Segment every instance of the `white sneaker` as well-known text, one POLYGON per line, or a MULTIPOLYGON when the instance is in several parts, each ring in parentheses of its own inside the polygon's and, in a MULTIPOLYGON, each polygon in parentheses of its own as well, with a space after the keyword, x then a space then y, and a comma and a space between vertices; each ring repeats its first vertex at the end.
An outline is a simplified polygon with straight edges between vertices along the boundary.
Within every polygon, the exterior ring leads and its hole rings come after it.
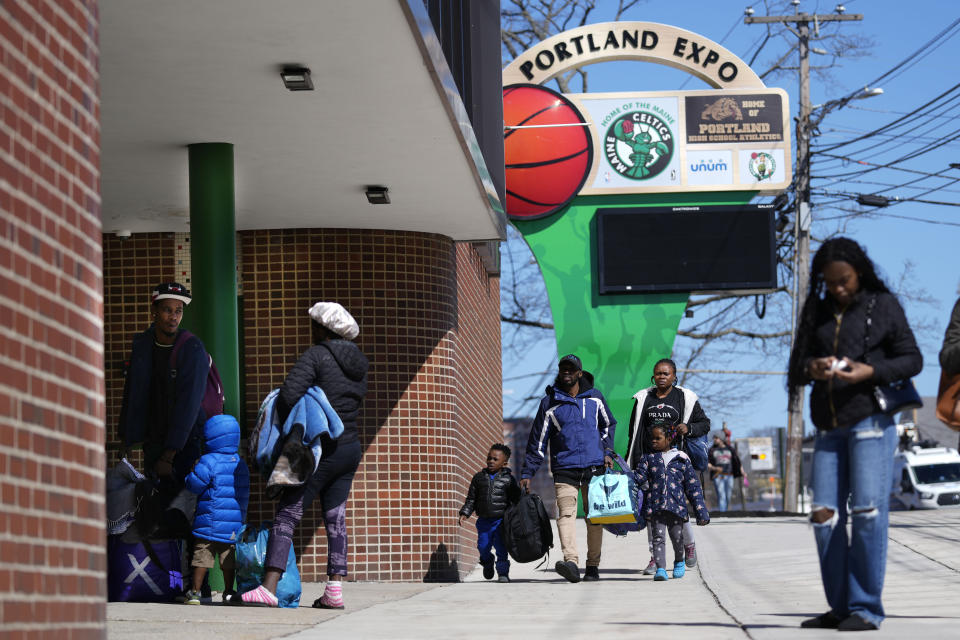
POLYGON ((643 571, 643 575, 654 575, 657 569, 656 562, 652 556, 648 565, 643 571))

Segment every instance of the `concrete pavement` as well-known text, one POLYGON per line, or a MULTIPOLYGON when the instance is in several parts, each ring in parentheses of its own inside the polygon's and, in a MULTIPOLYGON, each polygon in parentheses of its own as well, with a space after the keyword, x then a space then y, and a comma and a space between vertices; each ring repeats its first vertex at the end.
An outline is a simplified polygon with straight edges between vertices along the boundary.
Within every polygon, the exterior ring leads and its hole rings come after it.
MULTIPOLYGON (((478 568, 463 583, 443 585, 415 583, 345 583, 346 610, 338 612, 311 609, 308 605, 321 593, 322 585, 305 583, 301 609, 285 610, 168 604, 108 604, 108 635, 126 640, 179 637, 263 640, 287 636, 300 640, 335 636, 355 638, 486 638, 492 635, 529 638, 636 637, 651 634, 667 638, 727 639, 808 638, 834 637, 835 631, 799 630, 799 621, 826 610, 818 570, 812 532, 804 519, 797 517, 715 518, 709 526, 696 528, 699 564, 682 579, 658 583, 640 573, 649 558, 645 533, 622 538, 605 535, 600 583, 569 584, 551 571, 536 570, 533 564, 512 565, 510 585, 484 581, 478 568)), ((879 638, 960 638, 960 508, 921 512, 892 513, 884 600, 888 617, 881 630, 867 636, 879 638)), ((585 527, 578 522, 581 552, 585 555, 585 527)), ((551 553, 551 564, 560 557, 558 545, 551 553)))

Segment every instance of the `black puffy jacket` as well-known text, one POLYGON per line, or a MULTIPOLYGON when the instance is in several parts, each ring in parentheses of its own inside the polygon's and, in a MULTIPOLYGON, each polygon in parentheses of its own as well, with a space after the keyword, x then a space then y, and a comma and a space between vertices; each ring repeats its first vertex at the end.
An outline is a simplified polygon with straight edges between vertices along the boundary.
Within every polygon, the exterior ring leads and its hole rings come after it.
POLYGON ((503 467, 492 480, 488 471, 484 469, 476 473, 472 480, 464 503, 459 513, 467 518, 475 511, 479 517, 496 519, 502 517, 507 508, 519 500, 520 490, 518 483, 508 467, 503 467))
POLYGON ((922 368, 922 357, 900 304, 892 294, 860 291, 842 312, 836 314, 828 300, 820 303, 814 333, 803 359, 805 372, 812 358, 832 356, 870 364, 875 369, 872 380, 851 384, 836 378, 823 381, 814 381, 810 399, 811 419, 818 430, 826 430, 849 426, 880 412, 873 393, 873 387, 918 375, 922 368), (876 298, 870 317, 869 341, 865 343, 867 331, 866 315, 869 299, 876 298))
POLYGON ((339 437, 340 442, 356 441, 359 437, 357 421, 360 405, 367 391, 367 373, 369 365, 366 357, 353 342, 341 339, 330 339, 311 347, 304 352, 290 371, 280 389, 275 408, 281 425, 285 421, 290 411, 311 386, 319 386, 344 424, 344 433, 339 437))

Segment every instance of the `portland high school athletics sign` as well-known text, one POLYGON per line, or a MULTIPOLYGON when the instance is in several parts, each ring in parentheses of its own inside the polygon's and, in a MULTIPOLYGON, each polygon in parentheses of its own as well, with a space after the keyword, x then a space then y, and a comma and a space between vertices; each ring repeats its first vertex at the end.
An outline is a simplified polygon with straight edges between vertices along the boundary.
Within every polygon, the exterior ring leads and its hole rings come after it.
POLYGON ((564 96, 584 115, 596 151, 591 168, 580 194, 743 190, 770 193, 785 189, 791 181, 791 170, 787 115, 787 95, 782 89, 759 89, 750 91, 710 91, 576 94, 564 96))

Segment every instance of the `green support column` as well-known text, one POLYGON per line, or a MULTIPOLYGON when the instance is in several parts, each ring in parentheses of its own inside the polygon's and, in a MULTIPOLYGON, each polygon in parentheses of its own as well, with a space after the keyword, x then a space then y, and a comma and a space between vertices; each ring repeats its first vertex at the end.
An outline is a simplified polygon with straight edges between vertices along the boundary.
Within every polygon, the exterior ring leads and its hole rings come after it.
POLYGON ((238 322, 233 144, 225 143, 188 144, 189 161, 191 284, 193 299, 188 309, 188 325, 201 339, 214 360, 222 379, 225 398, 224 412, 239 418, 240 405, 238 322))

